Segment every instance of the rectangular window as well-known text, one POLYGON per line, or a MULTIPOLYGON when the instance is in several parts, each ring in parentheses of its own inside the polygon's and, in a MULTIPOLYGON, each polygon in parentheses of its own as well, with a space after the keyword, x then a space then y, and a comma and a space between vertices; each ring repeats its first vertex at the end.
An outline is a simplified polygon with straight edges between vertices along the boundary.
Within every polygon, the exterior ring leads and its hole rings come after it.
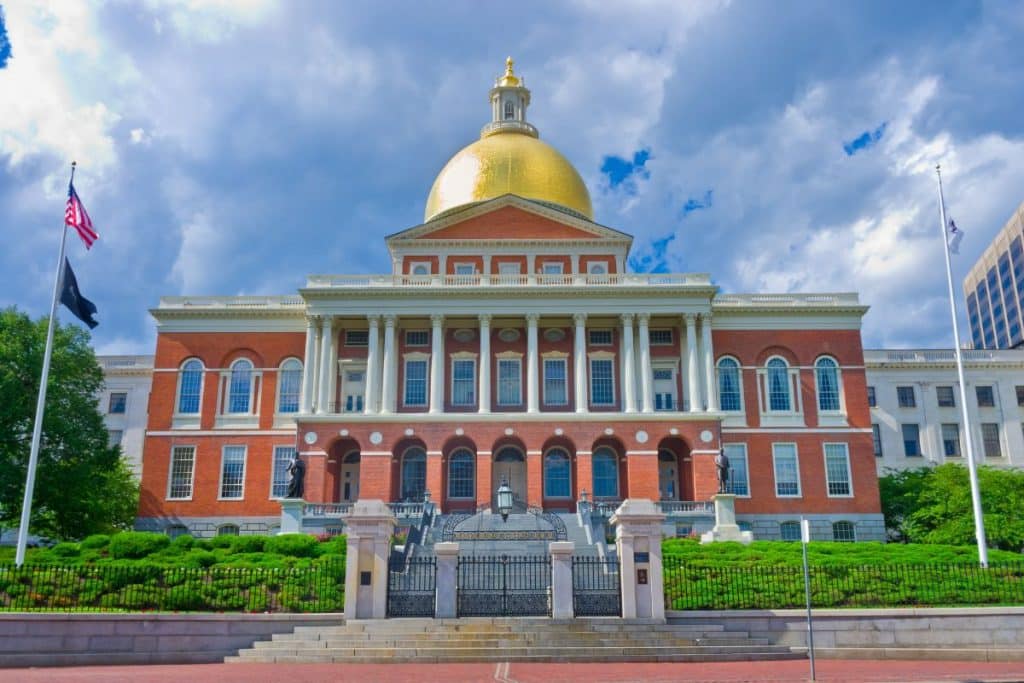
POLYGON ((192 495, 195 454, 195 446, 177 446, 172 449, 168 491, 167 499, 190 499, 192 495))
POLYGON ((112 392, 109 397, 108 412, 110 414, 123 414, 126 412, 127 392, 112 392))
POLYGON ((872 428, 873 448, 875 457, 882 457, 883 453, 880 430, 880 425, 876 424, 872 424, 872 428))
POLYGON ((592 346, 608 346, 612 345, 612 331, 605 329, 592 329, 588 331, 589 333, 589 344, 592 346))
POLYGON ((772 445, 776 493, 777 497, 800 497, 800 484, 796 444, 777 443, 772 445))
POLYGON ((222 453, 221 482, 219 498, 224 499, 243 499, 246 446, 224 446, 222 453))
POLYGON ((936 389, 938 407, 955 407, 955 398, 953 388, 952 386, 937 386, 936 389))
POLYGON ((728 491, 738 496, 749 496, 749 475, 746 444, 723 444, 723 451, 729 461, 728 491))
POLYGON ((649 339, 651 345, 660 346, 672 345, 673 341, 673 333, 671 329, 653 329, 649 331, 649 339))
POLYGON ((1024 386, 1019 385, 1015 387, 1017 402, 1018 406, 1024 406, 1024 386))
POLYGON ((456 275, 473 275, 475 272, 475 265, 472 263, 456 263, 454 266, 454 271, 456 275))
POLYGON ((497 404, 504 406, 516 406, 522 404, 521 383, 521 359, 511 359, 499 358, 497 363, 498 377, 498 389, 497 404))
POLYGON ((921 456, 919 428, 919 424, 902 424, 901 429, 904 446, 904 452, 906 457, 917 457, 921 456))
POLYGON ((405 366, 404 406, 427 406, 427 360, 407 360, 405 366))
POLYGON ((846 497, 852 495, 852 489, 848 451, 848 446, 844 443, 826 443, 824 446, 826 477, 827 490, 830 497, 846 497))
POLYGON ((916 402, 914 388, 913 386, 897 386, 897 392, 898 406, 902 408, 912 408, 916 407, 916 402))
POLYGON ((108 430, 108 444, 111 446, 120 446, 122 442, 123 436, 123 430, 108 430))
POLYGON ((995 405, 993 386, 976 386, 976 392, 977 402, 979 407, 994 407, 995 405))
POLYGON ((512 263, 499 263, 499 275, 516 276, 521 274, 521 264, 514 262, 512 263))
POLYGON ((567 395, 567 361, 563 358, 545 359, 543 364, 544 380, 544 389, 543 400, 546 405, 564 405, 568 404, 567 395))
POLYGON ((999 423, 981 423, 981 428, 985 458, 998 458, 1002 456, 999 429, 999 423))
POLYGON ((452 363, 452 405, 469 406, 476 404, 475 389, 476 384, 475 371, 475 360, 469 359, 455 359, 452 363))
POLYGON ((275 446, 273 451, 272 472, 272 483, 271 498, 282 498, 287 495, 288 485, 290 477, 288 471, 288 467, 292 458, 295 454, 295 448, 291 446, 275 446))
POLYGON ((867 398, 869 407, 876 407, 877 404, 875 388, 874 386, 867 386, 867 398))
POLYGON ((345 346, 350 347, 364 347, 368 346, 368 330, 346 330, 345 335, 345 346))
POLYGON ((563 264, 559 262, 546 262, 542 264, 542 273, 545 275, 559 275, 563 273, 563 264))
POLYGON ((615 401, 614 395, 613 364, 612 359, 591 359, 591 404, 601 406, 614 405, 615 401))
POLYGON ((957 423, 943 423, 941 426, 941 434, 943 445, 943 450, 946 457, 961 457, 959 426, 957 423))
POLYGON ((428 346, 430 339, 430 333, 426 330, 407 330, 405 337, 407 346, 428 346))

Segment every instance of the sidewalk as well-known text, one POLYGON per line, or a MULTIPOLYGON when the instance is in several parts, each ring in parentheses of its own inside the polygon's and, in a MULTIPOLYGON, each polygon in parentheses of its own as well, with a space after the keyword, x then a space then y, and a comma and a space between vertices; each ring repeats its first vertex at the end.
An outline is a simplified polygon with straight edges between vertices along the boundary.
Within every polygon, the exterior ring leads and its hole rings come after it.
MULTIPOLYGON (((809 662, 796 661, 695 664, 622 663, 618 664, 541 664, 521 663, 483 664, 229 664, 154 666, 91 667, 0 670, 0 682, 113 683, 251 683, 273 682, 302 683, 338 682, 379 683, 491 682, 506 683, 609 683, 613 682, 672 683, 683 681, 803 681, 809 678, 809 662)), ((831 682, 934 681, 995 682, 1024 681, 1024 662, 979 663, 975 662, 826 660, 817 662, 818 680, 831 682)))

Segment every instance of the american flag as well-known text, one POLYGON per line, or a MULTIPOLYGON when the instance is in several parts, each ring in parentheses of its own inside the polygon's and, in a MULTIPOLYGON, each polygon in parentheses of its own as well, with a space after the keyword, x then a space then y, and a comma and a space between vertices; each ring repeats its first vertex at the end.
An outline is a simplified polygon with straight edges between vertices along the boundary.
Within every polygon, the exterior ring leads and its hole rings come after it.
POLYGON ((74 227, 85 244, 88 250, 98 238, 98 234, 94 229, 93 224, 72 183, 69 186, 69 192, 65 215, 65 225, 74 227))

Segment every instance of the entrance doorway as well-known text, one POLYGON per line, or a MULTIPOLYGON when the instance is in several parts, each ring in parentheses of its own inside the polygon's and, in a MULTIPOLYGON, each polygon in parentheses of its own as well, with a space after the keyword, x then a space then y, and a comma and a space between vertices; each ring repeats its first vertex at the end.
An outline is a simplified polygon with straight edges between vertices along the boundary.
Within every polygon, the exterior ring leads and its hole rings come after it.
POLYGON ((340 502, 352 503, 358 500, 359 488, 360 452, 355 451, 347 454, 342 461, 340 481, 340 502))
POLYGON ((661 500, 668 501, 675 501, 680 499, 679 496, 679 469, 677 459, 674 453, 667 449, 660 449, 658 455, 659 477, 659 489, 661 500))
MULTIPOLYGON (((526 461, 525 456, 518 448, 511 446, 504 446, 495 455, 492 470, 492 492, 496 492, 498 488, 503 482, 507 482, 513 493, 514 502, 517 509, 525 510, 527 497, 526 461)), ((492 502, 492 509, 497 509, 497 502, 495 498, 492 502)))

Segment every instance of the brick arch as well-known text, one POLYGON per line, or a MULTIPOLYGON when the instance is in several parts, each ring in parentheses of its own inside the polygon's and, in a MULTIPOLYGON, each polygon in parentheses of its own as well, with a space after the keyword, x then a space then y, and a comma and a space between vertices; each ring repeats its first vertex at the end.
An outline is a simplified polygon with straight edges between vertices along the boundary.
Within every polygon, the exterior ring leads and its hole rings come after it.
POLYGON ((265 367, 262 355, 249 347, 237 347, 225 353, 220 359, 216 367, 223 368, 229 368, 232 362, 240 358, 246 358, 252 362, 254 366, 254 370, 265 367))
POLYGON ((677 500, 694 500, 695 490, 693 462, 691 454, 692 448, 688 441, 681 436, 673 435, 662 438, 657 445, 659 464, 659 488, 661 484, 660 480, 662 463, 662 451, 670 451, 675 457, 675 492, 677 500))
POLYGON ((517 436, 503 436, 494 442, 491 450, 492 454, 492 458, 496 456, 501 449, 507 446, 511 446, 520 450, 525 458, 528 450, 524 441, 517 436))
POLYGON ((426 444, 421 438, 413 436, 409 437, 404 436, 395 442, 391 449, 391 494, 390 499, 393 501, 401 501, 401 471, 403 455, 411 448, 417 447, 423 449, 424 453, 428 450, 426 444))
POLYGON ((476 444, 471 438, 464 436, 455 436, 447 440, 442 448, 440 482, 440 490, 437 498, 445 511, 462 511, 471 512, 476 509, 476 493, 481 475, 477 454, 478 450, 476 444), (450 457, 458 450, 466 450, 472 454, 473 470, 473 496, 469 498, 450 499, 449 495, 450 477, 450 457))
POLYGON ((476 443, 470 438, 466 436, 453 436, 446 441, 441 449, 442 454, 445 459, 456 449, 463 448, 467 449, 476 454, 478 449, 476 443))
MULTIPOLYGON (((625 499, 629 494, 628 465, 626 455, 626 448, 621 439, 615 436, 602 435, 593 442, 591 449, 591 458, 600 449, 604 448, 611 449, 615 454, 617 459, 618 479, 618 499, 625 499)), ((591 459, 590 481, 580 482, 579 487, 588 489, 593 495, 593 468, 591 459)))
POLYGON ((362 451, 358 441, 351 437, 338 437, 329 442, 325 447, 327 455, 324 464, 322 501, 331 502, 341 502, 340 491, 342 466, 345 458, 349 453, 362 451))
POLYGON ((763 349, 757 354, 755 364, 760 367, 765 365, 768 360, 773 356, 779 356, 783 358, 792 366, 796 366, 800 365, 799 359, 795 353, 787 347, 776 345, 772 345, 763 349))
POLYGON ((575 457, 577 450, 576 444, 569 438, 563 435, 561 436, 553 436, 547 439, 543 444, 541 448, 542 454, 547 452, 549 449, 558 447, 563 449, 570 454, 571 457, 575 457))

